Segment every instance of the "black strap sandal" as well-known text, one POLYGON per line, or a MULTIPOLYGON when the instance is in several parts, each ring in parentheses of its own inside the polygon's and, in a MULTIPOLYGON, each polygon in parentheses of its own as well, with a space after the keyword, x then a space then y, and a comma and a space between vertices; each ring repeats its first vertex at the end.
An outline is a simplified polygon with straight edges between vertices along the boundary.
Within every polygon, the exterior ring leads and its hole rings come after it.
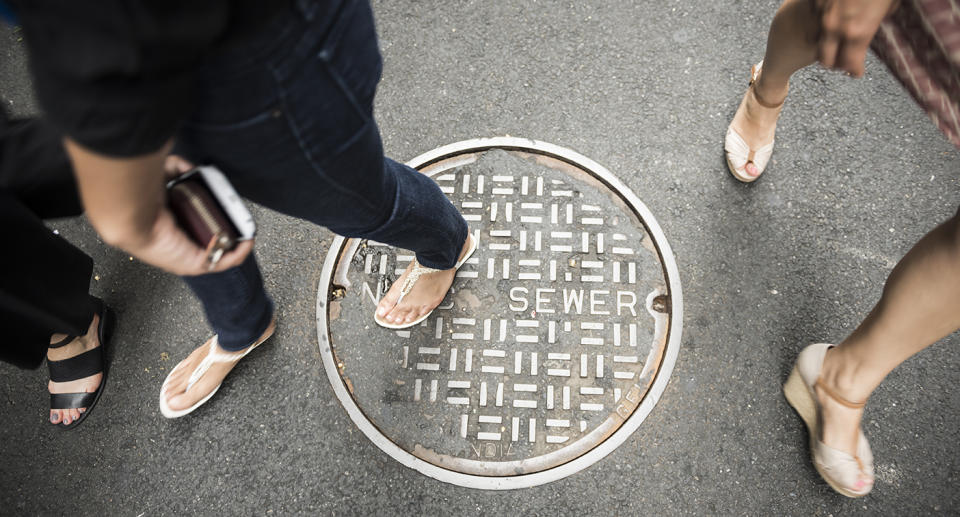
MULTIPOLYGON (((50 393, 50 409, 70 409, 87 408, 75 421, 68 425, 56 425, 65 429, 72 429, 84 421, 98 401, 105 387, 107 378, 107 365, 106 348, 111 337, 115 319, 113 311, 98 299, 100 307, 98 311, 100 318, 97 330, 100 346, 68 359, 57 361, 47 361, 51 380, 55 382, 67 382, 84 378, 102 372, 102 377, 96 392, 66 393, 50 393)), ((76 336, 68 336, 63 340, 51 345, 52 349, 63 346, 73 340, 76 336)))

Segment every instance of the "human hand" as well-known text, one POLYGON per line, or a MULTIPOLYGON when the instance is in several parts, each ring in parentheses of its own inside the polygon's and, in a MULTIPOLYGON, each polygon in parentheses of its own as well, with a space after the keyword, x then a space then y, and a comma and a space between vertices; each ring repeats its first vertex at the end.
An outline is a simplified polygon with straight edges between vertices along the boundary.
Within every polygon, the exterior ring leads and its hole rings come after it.
POLYGON ((174 154, 169 154, 164 160, 164 173, 167 180, 171 180, 192 170, 195 166, 193 163, 178 155, 174 154))
MULTIPOLYGON (((253 249, 253 240, 239 242, 236 248, 223 254, 215 264, 210 264, 206 251, 198 246, 176 223, 175 219, 167 208, 163 207, 154 224, 151 234, 153 238, 143 247, 131 252, 143 261, 179 275, 195 275, 221 271, 239 265, 253 249)), ((173 179, 194 169, 195 165, 184 158, 171 153, 164 160, 164 174, 167 180, 173 179)))
POLYGON ((88 218, 105 242, 126 251, 144 262, 176 274, 189 276, 222 271, 241 264, 253 249, 253 240, 242 241, 231 251, 224 254, 216 264, 210 264, 205 250, 194 242, 179 226, 166 204, 165 177, 175 177, 193 168, 192 164, 182 158, 168 156, 172 142, 152 153, 129 158, 118 158, 100 154, 86 148, 67 137, 64 146, 72 160, 81 195, 88 218))
POLYGON ((195 243, 177 224, 173 215, 167 207, 163 206, 158 212, 157 216, 146 240, 134 246, 125 247, 126 250, 144 262, 181 276, 192 276, 223 271, 241 264, 254 248, 254 239, 240 241, 234 249, 223 254, 215 264, 209 263, 207 251, 195 243))
POLYGON ((863 75, 865 58, 870 43, 884 18, 896 7, 898 0, 812 0, 818 12, 820 23, 817 60, 826 68, 843 70, 857 78, 863 75))

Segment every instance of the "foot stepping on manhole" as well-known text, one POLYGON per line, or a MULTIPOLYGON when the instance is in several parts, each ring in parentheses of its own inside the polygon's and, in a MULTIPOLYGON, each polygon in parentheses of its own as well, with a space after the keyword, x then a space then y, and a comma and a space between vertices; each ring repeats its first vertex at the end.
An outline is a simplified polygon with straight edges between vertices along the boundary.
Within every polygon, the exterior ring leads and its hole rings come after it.
POLYGON ((596 462, 626 440, 652 409, 668 381, 681 341, 682 299, 676 265, 663 233, 643 203, 604 167, 572 151, 541 142, 506 137, 459 142, 419 156, 410 165, 433 177, 462 213, 482 245, 458 274, 446 299, 423 324, 400 332, 379 327, 372 319, 377 302, 413 258, 413 253, 370 241, 337 238, 325 261, 318 291, 318 330, 321 353, 330 382, 354 423, 378 446, 400 462, 436 479, 474 488, 505 489, 533 486, 565 477, 596 462))

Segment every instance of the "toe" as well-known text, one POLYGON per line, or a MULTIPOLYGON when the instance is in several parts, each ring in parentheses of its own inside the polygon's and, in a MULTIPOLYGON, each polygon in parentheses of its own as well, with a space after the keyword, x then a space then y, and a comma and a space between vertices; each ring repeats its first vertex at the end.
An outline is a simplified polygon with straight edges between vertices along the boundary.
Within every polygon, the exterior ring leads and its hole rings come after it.
POLYGON ((390 293, 389 291, 380 301, 378 305, 377 311, 377 315, 381 317, 385 316, 392 308, 396 306, 397 297, 392 295, 392 289, 390 293))
POLYGON ((388 322, 398 324, 405 322, 409 311, 406 309, 398 307, 394 307, 386 316, 388 322))
POLYGON ((412 310, 408 316, 408 321, 414 321, 422 317, 426 314, 430 312, 431 307, 426 305, 422 305, 414 310, 412 310))
POLYGON ((175 393, 180 393, 184 391, 183 389, 184 385, 177 379, 172 378, 165 382, 162 387, 161 392, 165 395, 169 395, 175 393))
POLYGON ((874 482, 872 478, 866 477, 862 475, 855 482, 852 491, 858 494, 865 494, 871 491, 874 482))
POLYGON ((389 312, 384 318, 387 322, 392 323, 394 323, 398 321, 400 311, 395 308, 389 312))
POLYGON ((748 162, 745 167, 745 171, 749 176, 754 177, 759 176, 760 172, 756 165, 752 162, 748 162))
POLYGON ((170 409, 177 411, 183 410, 191 405, 191 402, 188 398, 187 393, 181 393, 174 395, 170 396, 167 400, 167 404, 170 409))
POLYGON ((56 409, 52 409, 50 413, 50 420, 52 424, 59 424, 62 418, 61 411, 56 409))

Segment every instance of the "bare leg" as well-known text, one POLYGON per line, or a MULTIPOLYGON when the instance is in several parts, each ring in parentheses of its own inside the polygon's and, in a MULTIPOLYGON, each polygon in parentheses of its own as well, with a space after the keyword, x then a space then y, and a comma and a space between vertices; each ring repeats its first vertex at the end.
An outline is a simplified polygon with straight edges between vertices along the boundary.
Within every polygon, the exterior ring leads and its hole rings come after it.
MULTIPOLYGON (((865 401, 887 374, 909 357, 960 328, 960 212, 922 238, 897 265, 888 278, 881 299, 860 326, 838 346, 828 351, 824 360, 821 375, 823 381, 849 401, 865 401)), ((862 411, 843 407, 825 394, 817 393, 822 410, 822 440, 825 444, 852 454, 854 450, 862 411)))
POLYGON ((786 97, 790 78, 796 71, 816 62, 816 36, 819 23, 807 0, 787 0, 782 4, 771 23, 764 60, 763 73, 757 84, 758 92, 763 99, 772 103, 778 103, 786 97))
MULTIPOLYGON (((808 0, 786 0, 779 9, 771 23, 761 75, 754 87, 746 92, 731 125, 751 149, 758 149, 773 141, 779 109, 766 107, 757 102, 757 96, 769 105, 780 105, 787 96, 790 78, 794 72, 816 62, 816 33, 818 24, 808 0)), ((761 172, 751 163, 746 166, 746 172, 753 177, 761 172)))

